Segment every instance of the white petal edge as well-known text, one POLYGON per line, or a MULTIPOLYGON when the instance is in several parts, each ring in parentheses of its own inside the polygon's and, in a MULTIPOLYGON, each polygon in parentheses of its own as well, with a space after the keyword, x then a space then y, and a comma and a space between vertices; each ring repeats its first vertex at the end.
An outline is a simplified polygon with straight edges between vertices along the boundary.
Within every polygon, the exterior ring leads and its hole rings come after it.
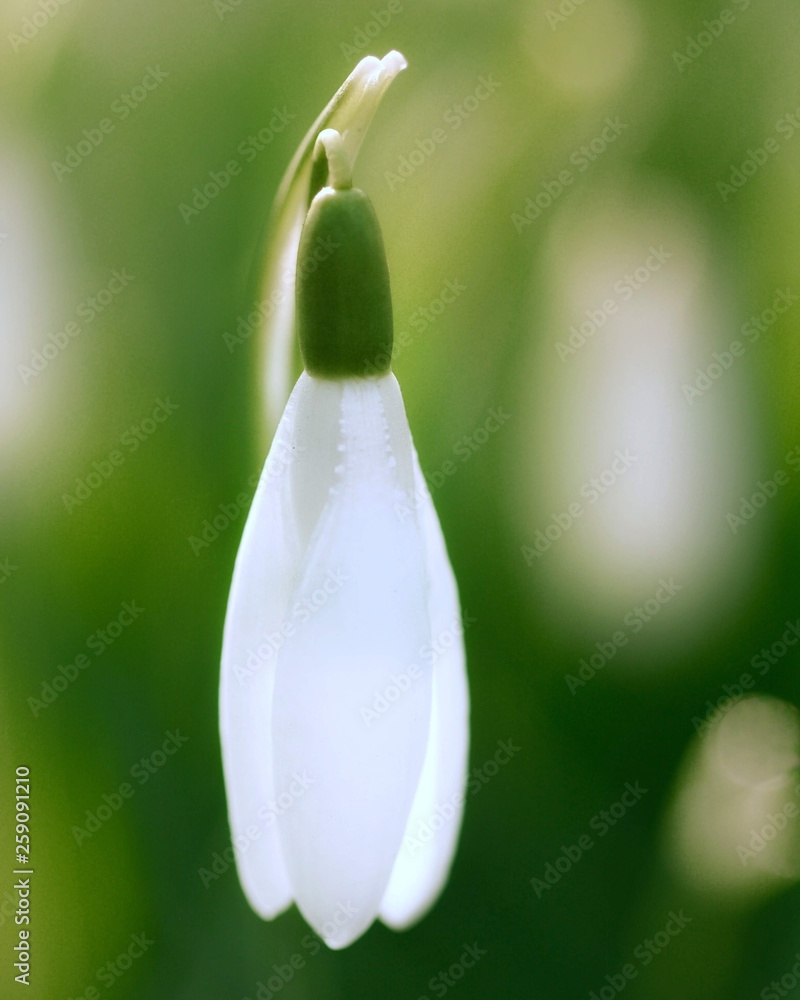
POLYGON ((457 586, 436 512, 415 451, 414 452, 415 495, 426 552, 429 610, 432 630, 430 647, 433 651, 433 698, 430 737, 422 774, 403 840, 380 911, 380 919, 394 930, 403 930, 419 920, 435 902, 446 883, 456 850, 463 816, 469 745, 469 697, 462 620, 457 586))
POLYGON ((292 895, 277 833, 270 725, 277 644, 274 640, 285 620, 291 587, 296 573, 300 550, 290 503, 290 470, 295 457, 292 448, 297 401, 302 389, 299 384, 291 395, 273 441, 248 516, 236 560, 225 621, 220 686, 220 732, 230 828, 241 886, 253 909, 264 919, 271 919, 291 905, 292 895))
POLYGON ((330 392, 340 391, 338 460, 330 493, 311 542, 290 605, 310 600, 315 610, 288 640, 278 656, 273 713, 276 792, 284 796, 299 773, 311 786, 279 817, 278 826, 295 899, 303 916, 332 949, 344 948, 358 938, 375 920, 391 874, 420 778, 430 728, 431 672, 426 668, 383 715, 369 722, 364 712, 417 658, 430 633, 426 596, 425 554, 417 517, 398 517, 397 508, 408 506, 413 488, 413 448, 398 385, 392 375, 382 379, 319 383, 301 399, 301 406, 328 408, 330 392), (338 581, 321 600, 325 579, 338 581))

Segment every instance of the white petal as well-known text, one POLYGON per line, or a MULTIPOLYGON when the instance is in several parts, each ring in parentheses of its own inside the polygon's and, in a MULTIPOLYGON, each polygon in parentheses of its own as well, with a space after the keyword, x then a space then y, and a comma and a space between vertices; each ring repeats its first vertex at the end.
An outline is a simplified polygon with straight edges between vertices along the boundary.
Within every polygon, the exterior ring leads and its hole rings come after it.
MULTIPOLYGON (((317 491, 332 484, 291 599, 292 607, 307 611, 279 653, 273 707, 276 792, 291 797, 292 783, 301 778, 311 785, 278 819, 281 841, 297 904, 307 921, 334 948, 344 947, 362 934, 377 915, 402 838, 422 768, 430 722, 431 674, 427 666, 385 713, 369 717, 376 699, 417 661, 420 648, 430 637, 423 545, 416 516, 399 516, 396 510, 407 508, 413 489, 412 445, 399 390, 393 375, 382 379, 329 382, 308 378, 312 388, 300 400, 297 435, 330 425, 331 405, 339 400, 332 453, 330 437, 313 454, 319 461, 317 491), (329 461, 337 465, 330 479, 329 461)), ((317 505, 310 497, 309 464, 302 455, 295 471, 296 500, 309 505, 298 513, 298 525, 305 528, 317 505)))
POLYGON ((381 920, 398 931, 416 922, 434 903, 447 879, 455 852, 462 819, 469 748, 469 698, 460 607, 457 588, 438 518, 414 451, 416 494, 426 551, 426 565, 429 584, 429 612, 432 630, 433 666, 433 699, 430 737, 421 779, 403 841, 380 912, 381 920))
POLYGON ((285 621, 290 591, 296 573, 300 548, 290 503, 290 470, 294 455, 292 448, 297 402, 303 388, 298 385, 292 394, 272 444, 246 524, 236 562, 225 622, 220 691, 220 723, 222 751, 230 826, 236 850, 237 866, 244 891, 255 911, 269 920, 291 904, 291 892, 277 833, 275 817, 270 721, 277 645, 275 638, 285 621), (247 837, 248 828, 259 830, 258 837, 247 837))

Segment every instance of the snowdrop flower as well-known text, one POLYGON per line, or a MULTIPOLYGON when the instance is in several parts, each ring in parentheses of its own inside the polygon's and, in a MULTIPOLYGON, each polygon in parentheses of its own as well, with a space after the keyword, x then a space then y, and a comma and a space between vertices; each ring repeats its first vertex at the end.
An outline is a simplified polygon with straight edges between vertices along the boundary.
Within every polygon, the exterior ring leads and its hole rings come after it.
POLYGON ((279 423, 249 515, 236 562, 225 624, 220 697, 222 750, 230 819, 240 881, 253 910, 270 920, 295 902, 310 926, 335 950, 353 943, 378 918, 395 930, 410 926, 430 908, 446 882, 461 824, 468 750, 468 696, 458 592, 438 521, 413 445, 398 382, 390 371, 392 320, 388 271, 380 230, 370 201, 350 183, 352 158, 339 132, 326 128, 315 143, 315 160, 324 164, 328 182, 312 199, 298 243, 297 329, 304 366, 279 423))

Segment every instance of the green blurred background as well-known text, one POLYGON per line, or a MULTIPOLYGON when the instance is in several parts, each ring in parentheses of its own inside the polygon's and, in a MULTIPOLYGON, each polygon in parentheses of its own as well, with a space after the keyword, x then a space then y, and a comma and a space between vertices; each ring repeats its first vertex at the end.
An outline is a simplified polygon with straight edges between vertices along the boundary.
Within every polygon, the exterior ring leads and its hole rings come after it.
POLYGON ((250 998, 298 953, 303 965, 273 995, 300 998, 536 997, 740 998, 800 995, 794 966, 800 945, 797 680, 798 554, 800 207, 800 10, 794 2, 641 5, 629 1, 315 3, 5 0, 0 11, 0 482, 0 718, 2 726, 0 996, 43 997, 250 998), (355 171, 382 219, 392 275, 399 348, 395 367, 462 591, 473 705, 471 767, 480 770, 505 740, 520 749, 472 783, 456 865, 441 900, 421 924, 400 936, 378 925, 345 953, 318 947, 295 910, 267 925, 249 910, 232 867, 211 881, 202 874, 229 845, 216 718, 219 650, 227 592, 244 516, 223 516, 251 486, 265 454, 260 345, 246 318, 258 305, 267 213, 284 169, 309 125, 361 56, 394 48, 410 61, 380 108, 355 171), (32 986, 13 983, 13 775, 20 764, 32 773, 32 986), (241 169, 197 215, 179 208, 233 159, 241 169), (128 781, 134 793, 86 838, 74 832, 128 781), (472 970, 457 968, 465 943, 486 951, 472 970), (176 730, 189 739, 170 757, 160 747, 176 730), (126 956, 136 934, 152 942, 135 961, 126 956))

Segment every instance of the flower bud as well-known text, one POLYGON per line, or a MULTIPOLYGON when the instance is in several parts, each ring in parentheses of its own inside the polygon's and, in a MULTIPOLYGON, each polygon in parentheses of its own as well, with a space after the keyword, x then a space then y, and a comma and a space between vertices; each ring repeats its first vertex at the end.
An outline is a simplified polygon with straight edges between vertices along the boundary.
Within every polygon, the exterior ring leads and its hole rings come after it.
POLYGON ((299 243, 297 271, 296 314, 297 332, 304 365, 310 375, 326 378, 360 377, 382 375, 388 372, 392 349, 393 327, 389 274, 380 227, 370 200, 360 189, 324 187, 314 198, 309 208, 299 243))

